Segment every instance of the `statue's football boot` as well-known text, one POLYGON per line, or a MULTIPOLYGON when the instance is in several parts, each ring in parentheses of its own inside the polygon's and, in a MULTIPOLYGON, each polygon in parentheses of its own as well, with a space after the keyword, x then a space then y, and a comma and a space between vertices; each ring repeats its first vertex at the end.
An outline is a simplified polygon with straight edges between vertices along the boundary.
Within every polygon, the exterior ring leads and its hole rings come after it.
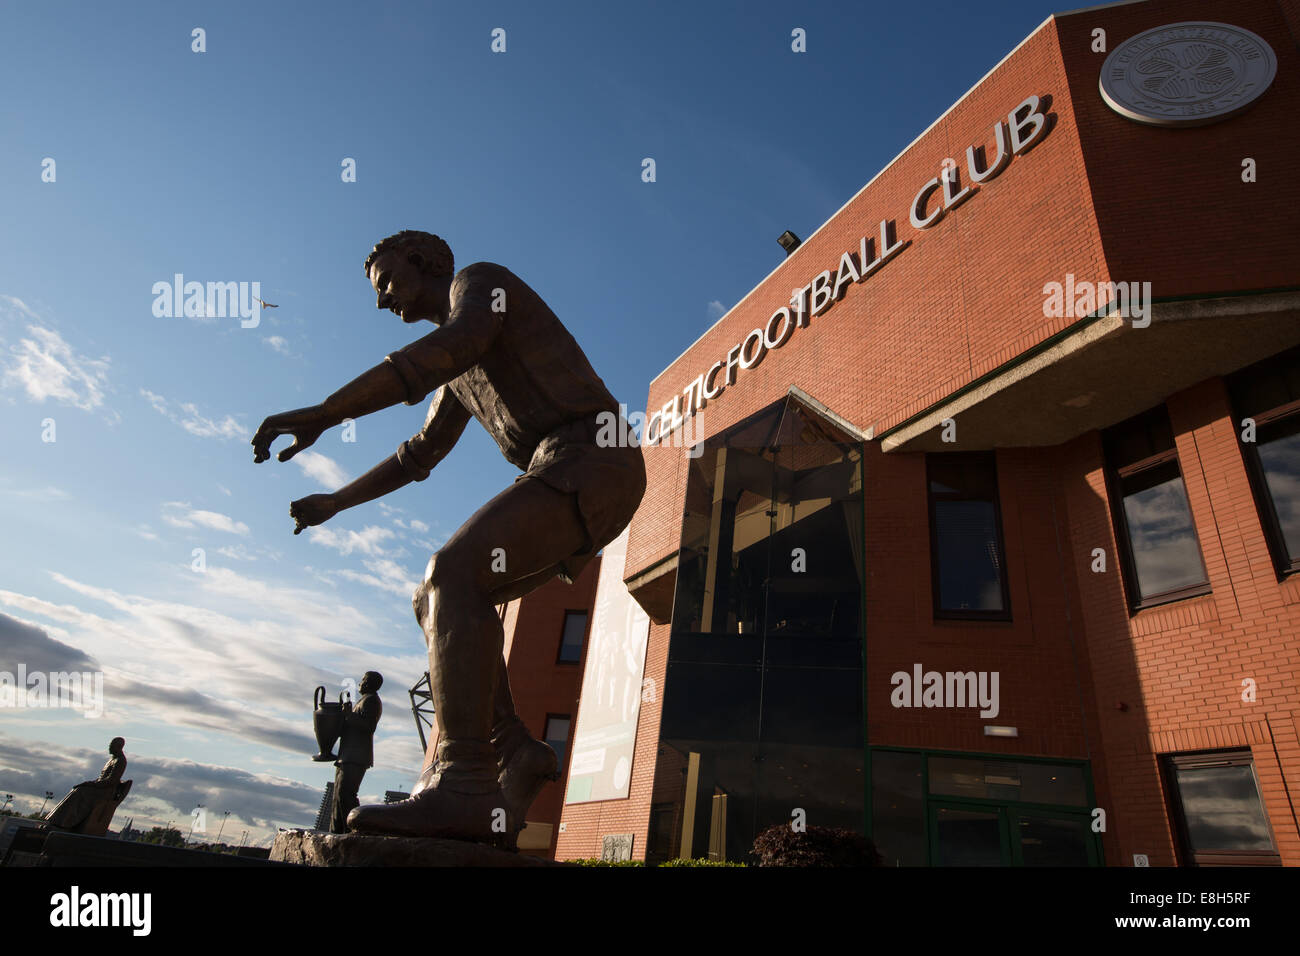
POLYGON ((546 783, 559 779, 558 758, 553 748, 531 736, 521 720, 516 716, 499 725, 494 732, 492 741, 497 756, 500 786, 515 825, 510 835, 509 845, 513 850, 517 845, 517 835, 525 826, 527 812, 546 783))
POLYGON ((390 804, 361 806, 352 810, 347 819, 349 829, 355 832, 391 836, 448 838, 485 843, 504 849, 511 845, 515 822, 495 774, 495 752, 487 741, 444 742, 439 745, 439 770, 422 790, 405 800, 390 804))

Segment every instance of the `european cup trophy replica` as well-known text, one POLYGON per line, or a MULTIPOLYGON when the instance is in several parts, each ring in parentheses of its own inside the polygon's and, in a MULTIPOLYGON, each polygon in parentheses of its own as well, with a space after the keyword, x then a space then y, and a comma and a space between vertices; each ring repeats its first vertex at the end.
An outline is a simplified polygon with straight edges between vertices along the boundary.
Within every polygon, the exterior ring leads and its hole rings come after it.
POLYGON ((124 751, 124 738, 116 737, 109 744, 110 757, 96 780, 79 783, 55 806, 46 819, 47 827, 93 836, 105 836, 118 806, 131 790, 132 780, 121 780, 127 765, 124 751))
POLYGON ((350 701, 345 705, 342 692, 337 702, 325 701, 325 686, 317 686, 313 700, 313 727, 319 750, 311 759, 317 762, 329 762, 337 759, 333 751, 342 733, 345 719, 345 706, 350 709, 350 701))
POLYGON ((428 650, 431 691, 440 732, 437 748, 409 799, 392 804, 358 807, 346 817, 349 829, 373 834, 452 837, 511 845, 535 796, 558 769, 554 750, 530 734, 516 714, 502 654, 504 634, 495 606, 522 596, 556 576, 571 582, 594 555, 628 525, 645 489, 644 461, 616 402, 568 331, 534 290, 503 266, 480 261, 455 273, 451 251, 442 238, 410 229, 380 241, 365 260, 364 270, 377 294, 376 308, 391 310, 408 324, 427 319, 438 328, 389 356, 318 405, 274 415, 263 421, 252 440, 256 462, 265 461, 280 434, 295 438, 277 457, 286 462, 334 426, 400 403, 415 405, 433 393, 422 429, 370 472, 332 494, 313 494, 290 504, 296 534, 343 511, 421 480, 451 451, 471 417, 478 421, 521 475, 474 514, 432 557, 413 596, 413 607, 428 650))

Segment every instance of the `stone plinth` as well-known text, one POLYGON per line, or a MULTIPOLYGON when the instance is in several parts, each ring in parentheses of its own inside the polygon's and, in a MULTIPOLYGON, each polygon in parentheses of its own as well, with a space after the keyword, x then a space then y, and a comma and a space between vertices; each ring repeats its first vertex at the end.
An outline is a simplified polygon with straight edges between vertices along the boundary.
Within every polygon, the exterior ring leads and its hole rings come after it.
POLYGON ((280 831, 273 844, 269 860, 311 866, 461 867, 529 867, 562 865, 549 860, 517 854, 470 842, 433 838, 391 837, 359 834, 336 834, 305 830, 280 831))

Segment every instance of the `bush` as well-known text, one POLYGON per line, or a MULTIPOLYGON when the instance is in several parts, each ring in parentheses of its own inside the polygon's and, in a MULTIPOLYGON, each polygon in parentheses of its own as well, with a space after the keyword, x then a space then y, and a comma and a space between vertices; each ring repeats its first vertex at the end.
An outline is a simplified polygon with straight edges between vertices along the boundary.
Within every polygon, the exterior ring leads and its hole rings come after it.
POLYGON ((658 866, 663 867, 746 867, 745 863, 730 861, 717 861, 706 859, 683 859, 679 858, 665 861, 658 866))
POLYGON ((578 866, 593 867, 641 867, 645 866, 644 861, 632 859, 633 860, 614 861, 604 860, 597 858, 585 858, 581 859, 572 859, 564 862, 578 866))
POLYGON ((759 861, 759 866, 811 867, 868 867, 881 866, 883 861, 873 844, 868 838, 856 832, 840 828, 809 826, 802 832, 795 832, 789 824, 777 824, 763 831, 755 840, 753 850, 759 861))
MULTIPOLYGON (((659 867, 743 867, 747 864, 728 861, 714 861, 706 859, 673 859, 656 865, 659 867)), ((600 867, 655 867, 656 864, 647 864, 642 860, 608 861, 594 858, 566 860, 566 863, 579 866, 600 867)))

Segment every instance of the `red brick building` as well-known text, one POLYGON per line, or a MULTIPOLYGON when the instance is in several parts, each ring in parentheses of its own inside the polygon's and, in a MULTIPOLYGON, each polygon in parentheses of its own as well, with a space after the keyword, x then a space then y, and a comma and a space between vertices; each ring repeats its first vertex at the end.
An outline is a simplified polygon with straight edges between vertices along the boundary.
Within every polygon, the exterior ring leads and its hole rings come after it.
POLYGON ((1151 0, 1054 15, 1041 25, 651 383, 644 440, 649 486, 628 534, 622 582, 651 621, 645 647, 634 739, 574 748, 584 772, 611 776, 569 790, 554 851, 559 859, 600 855, 610 835, 631 836, 632 856, 743 858, 757 832, 775 823, 843 826, 871 834, 890 865, 1300 864, 1300 459, 1300 234, 1286 190, 1300 172, 1300 4, 1293 0, 1151 0))

